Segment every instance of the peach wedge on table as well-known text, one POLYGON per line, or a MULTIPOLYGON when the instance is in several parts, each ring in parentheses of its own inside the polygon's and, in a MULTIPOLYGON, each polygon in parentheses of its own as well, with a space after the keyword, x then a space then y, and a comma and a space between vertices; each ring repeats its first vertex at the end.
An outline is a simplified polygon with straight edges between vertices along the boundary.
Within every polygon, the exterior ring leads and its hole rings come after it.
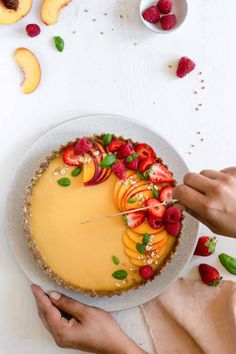
POLYGON ((43 0, 43 2, 41 8, 41 16, 42 20, 46 25, 50 25, 55 24, 58 20, 60 14, 60 10, 71 2, 71 0, 43 0))
POLYGON ((22 0, 16 1, 16 7, 11 9, 4 6, 4 1, 0 0, 0 24, 10 25, 22 19, 31 10, 32 4, 32 0, 22 0))
POLYGON ((39 84, 41 79, 41 70, 40 65, 35 55, 29 50, 25 48, 17 48, 14 54, 14 57, 17 63, 21 69, 24 75, 24 79, 21 85, 22 87, 22 92, 26 94, 29 94, 35 91, 39 84))

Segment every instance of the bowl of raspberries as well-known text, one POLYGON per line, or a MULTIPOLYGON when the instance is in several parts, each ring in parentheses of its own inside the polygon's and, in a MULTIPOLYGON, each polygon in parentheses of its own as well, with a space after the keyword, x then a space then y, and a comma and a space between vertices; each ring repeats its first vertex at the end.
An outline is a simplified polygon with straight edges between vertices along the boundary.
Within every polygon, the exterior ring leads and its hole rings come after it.
POLYGON ((164 34, 175 31, 178 28, 183 24, 187 16, 188 11, 188 7, 187 0, 160 0, 156 1, 150 0, 142 0, 140 4, 140 15, 143 22, 146 26, 148 28, 154 32, 164 34))

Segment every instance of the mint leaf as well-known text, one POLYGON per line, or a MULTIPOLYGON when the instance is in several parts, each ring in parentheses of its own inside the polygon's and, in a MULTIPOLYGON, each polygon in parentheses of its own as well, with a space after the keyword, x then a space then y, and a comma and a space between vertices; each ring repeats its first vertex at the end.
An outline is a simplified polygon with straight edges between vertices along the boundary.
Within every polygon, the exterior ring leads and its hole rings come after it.
POLYGON ((145 235, 144 233, 142 240, 142 244, 145 246, 147 246, 150 240, 150 235, 146 233, 145 235))
POLYGON ((71 183, 70 179, 68 178, 62 178, 58 180, 57 179, 57 183, 62 186, 65 187, 69 186, 71 183))
POLYGON ((130 200, 129 198, 127 202, 131 204, 135 203, 136 201, 137 203, 137 199, 135 198, 130 198, 130 200))
POLYGON ((112 260, 115 265, 119 265, 120 261, 119 258, 113 255, 112 258, 112 260))
POLYGON ((80 174, 82 171, 82 166, 79 166, 75 168, 71 173, 71 174, 73 177, 77 177, 79 174, 80 176, 80 174))
POLYGON ((103 168, 107 168, 111 166, 115 163, 116 159, 116 156, 113 154, 111 153, 105 156, 100 164, 101 167, 103 168))
POLYGON ((111 275, 116 279, 121 280, 125 279, 128 275, 128 273, 124 270, 119 270, 115 272, 111 275))
POLYGON ((55 36, 53 37, 55 46, 59 52, 62 52, 64 49, 64 40, 59 36, 55 36))
POLYGON ((146 247, 142 244, 137 243, 136 246, 137 251, 142 254, 144 254, 146 250, 146 247))

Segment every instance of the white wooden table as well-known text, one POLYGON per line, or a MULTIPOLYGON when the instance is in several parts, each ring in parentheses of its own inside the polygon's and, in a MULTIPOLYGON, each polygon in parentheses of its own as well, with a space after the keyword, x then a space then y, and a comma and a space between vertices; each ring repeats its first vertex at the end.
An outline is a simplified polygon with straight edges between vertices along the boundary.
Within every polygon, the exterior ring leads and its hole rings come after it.
MULTIPOLYGON (((147 123, 168 139, 182 155, 192 170, 197 171, 207 167, 219 169, 236 163, 236 141, 235 137, 236 121, 235 87, 236 75, 236 48, 235 43, 236 23, 235 19, 236 3, 232 0, 227 0, 227 11, 223 11, 221 0, 207 0, 191 1, 188 20, 180 30, 170 35, 156 35, 144 28, 138 16, 139 0, 73 0, 71 4, 64 10, 58 24, 49 28, 41 24, 42 32, 38 38, 28 38, 23 31, 26 24, 34 22, 40 23, 38 12, 40 1, 35 1, 31 13, 19 23, 9 27, 1 26, 0 31, 0 148, 0 179, 1 183, 0 204, 0 314, 0 354, 54 354, 74 351, 58 349, 40 323, 29 288, 29 283, 16 264, 8 248, 4 227, 4 206, 7 186, 16 164, 27 147, 41 134, 57 123, 84 113, 114 113, 132 117, 147 123), (42 81, 40 87, 34 94, 27 96, 21 94, 19 87, 21 75, 12 58, 13 51, 21 45, 32 49, 39 58, 42 68, 42 81), (182 80, 176 78, 174 74, 177 59, 185 54, 197 62, 197 69, 188 77, 182 80), (61 35, 65 41, 65 51, 59 54, 52 45, 53 35, 61 35)), ((139 309, 133 309, 125 312, 115 314, 125 331, 147 350, 153 352, 147 331, 139 309)), ((236 241, 220 237, 217 252, 225 251, 236 256, 236 241)), ((198 277, 195 265, 201 262, 200 258, 195 257, 186 268, 184 274, 198 277)), ((219 266, 216 255, 207 260, 219 266)), ((231 278, 224 273, 225 279, 231 278)), ((201 232, 210 232, 203 228, 201 232)))

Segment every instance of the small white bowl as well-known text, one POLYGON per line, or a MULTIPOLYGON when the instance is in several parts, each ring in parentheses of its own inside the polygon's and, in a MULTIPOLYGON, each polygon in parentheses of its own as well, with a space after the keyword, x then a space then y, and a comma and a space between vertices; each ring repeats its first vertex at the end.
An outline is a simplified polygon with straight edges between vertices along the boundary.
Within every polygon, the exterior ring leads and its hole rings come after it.
POLYGON ((142 15, 143 11, 153 5, 156 5, 158 0, 154 1, 155 0, 142 0, 140 4, 140 16, 143 22, 147 28, 156 33, 163 34, 167 34, 172 32, 178 29, 184 22, 187 16, 188 12, 188 5, 187 0, 173 0, 173 5, 172 10, 169 14, 175 14, 177 19, 177 21, 176 25, 173 29, 169 30, 163 30, 161 26, 160 21, 158 23, 154 24, 149 22, 145 20, 144 19, 142 15))

